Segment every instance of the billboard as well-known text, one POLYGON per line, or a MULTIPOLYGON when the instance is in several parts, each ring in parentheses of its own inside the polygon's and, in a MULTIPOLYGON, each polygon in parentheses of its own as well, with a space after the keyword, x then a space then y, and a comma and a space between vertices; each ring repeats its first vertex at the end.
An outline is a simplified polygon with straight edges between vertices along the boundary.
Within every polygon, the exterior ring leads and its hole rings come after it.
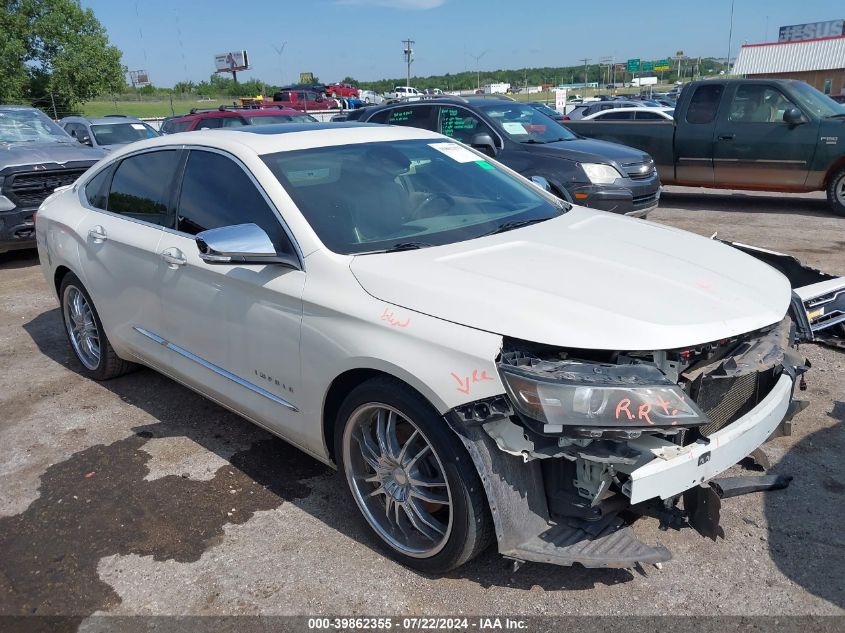
POLYGON ((130 78, 130 82, 133 87, 141 87, 145 86, 150 85, 150 81, 148 71, 144 70, 138 70, 134 71, 130 71, 129 74, 130 78))
POLYGON ((845 20, 841 19, 822 22, 785 26, 779 27, 779 36, 778 41, 783 42, 808 40, 820 38, 840 36, 845 35, 845 20))
POLYGON ((214 59, 215 65, 215 72, 233 72, 245 70, 249 69, 249 64, 248 55, 246 50, 233 51, 215 55, 214 59))
POLYGON ((314 84, 314 77, 312 72, 301 72, 299 75, 299 80, 301 84, 314 84))

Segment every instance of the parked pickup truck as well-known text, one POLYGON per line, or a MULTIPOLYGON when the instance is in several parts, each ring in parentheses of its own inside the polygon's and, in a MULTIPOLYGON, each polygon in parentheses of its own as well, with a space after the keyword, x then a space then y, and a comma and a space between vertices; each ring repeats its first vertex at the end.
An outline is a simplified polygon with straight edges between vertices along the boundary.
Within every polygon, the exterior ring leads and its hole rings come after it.
POLYGON ((662 183, 716 188, 792 192, 826 191, 829 203, 835 213, 845 216, 845 108, 804 82, 793 80, 761 80, 710 80, 690 83, 682 92, 674 113, 674 121, 572 121, 565 124, 578 134, 635 147, 650 153, 656 163, 662 183))
POLYGON ((38 206, 57 188, 71 184, 91 166, 107 154, 104 150, 91 148, 78 142, 39 110, 26 106, 0 105, 0 253, 21 249, 36 248, 34 217, 38 206))

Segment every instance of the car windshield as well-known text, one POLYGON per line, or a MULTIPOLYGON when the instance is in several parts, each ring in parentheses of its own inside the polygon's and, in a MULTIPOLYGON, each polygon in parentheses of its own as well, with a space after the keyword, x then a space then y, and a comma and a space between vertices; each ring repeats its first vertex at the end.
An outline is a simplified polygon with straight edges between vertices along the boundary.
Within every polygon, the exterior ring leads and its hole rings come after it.
POLYGON ((274 153, 262 157, 325 245, 334 252, 348 254, 380 252, 454 243, 558 216, 566 210, 567 205, 487 161, 484 156, 454 142, 429 139, 344 145, 274 153))
POLYGON ((524 143, 547 143, 566 140, 573 140, 577 138, 574 134, 551 118, 529 105, 516 103, 499 103, 480 106, 480 109, 494 121, 499 130, 515 142, 524 143))
POLYGON ((811 86, 803 82, 796 81, 791 84, 795 96, 801 105, 808 109, 815 115, 823 118, 835 116, 845 116, 845 106, 837 103, 832 99, 811 86))
POLYGON ((33 109, 9 110, 0 110, 0 142, 6 143, 29 142, 53 142, 76 143, 73 139, 59 126, 41 112, 33 109))
POLYGON ((136 141, 156 137, 160 134, 148 125, 140 122, 120 122, 118 123, 96 124, 92 125, 92 132, 96 140, 98 145, 118 145, 131 143, 136 141))
POLYGON ((267 115, 245 116, 249 124, 254 125, 265 125, 281 123, 289 123, 293 122, 297 123, 316 122, 317 120, 312 116, 305 114, 297 115, 275 114, 273 115, 267 115))

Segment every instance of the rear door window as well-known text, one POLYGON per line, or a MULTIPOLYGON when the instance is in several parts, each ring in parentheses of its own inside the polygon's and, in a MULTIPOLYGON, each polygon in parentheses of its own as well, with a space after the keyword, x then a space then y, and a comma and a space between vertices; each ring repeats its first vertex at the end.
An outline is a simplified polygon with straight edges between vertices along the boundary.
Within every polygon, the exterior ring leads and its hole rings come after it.
POLYGON ((711 85, 702 85, 697 87, 690 101, 686 116, 686 122, 693 124, 707 124, 712 123, 715 119, 718 108, 724 89, 723 84, 713 84, 711 85))
POLYGON ((216 129, 221 127, 222 123, 222 117, 208 117, 200 120, 195 129, 201 130, 208 129, 216 129))
POLYGON ((433 117, 435 107, 428 105, 422 106, 409 106, 392 109, 378 114, 382 120, 375 122, 382 122, 390 125, 394 125, 427 129, 433 131, 437 128, 437 123, 435 117, 433 117))
POLYGON ((634 113, 636 120, 667 120, 662 116, 659 113, 647 111, 642 112, 638 112, 634 113))
POLYGON ((172 184, 178 161, 178 150, 159 150, 131 156, 123 160, 115 170, 108 196, 108 210, 115 213, 159 225, 166 225, 168 220, 168 207, 172 189, 172 184))

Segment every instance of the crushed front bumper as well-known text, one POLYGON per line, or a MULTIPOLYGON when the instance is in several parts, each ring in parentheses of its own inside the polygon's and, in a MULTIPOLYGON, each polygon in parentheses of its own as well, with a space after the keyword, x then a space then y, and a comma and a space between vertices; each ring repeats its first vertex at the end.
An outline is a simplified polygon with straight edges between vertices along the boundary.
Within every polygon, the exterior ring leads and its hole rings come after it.
MULTIPOLYGON (((773 434, 785 418, 792 398, 793 379, 784 372, 767 396, 747 414, 706 438, 686 446, 677 446, 650 436, 643 436, 635 440, 629 440, 627 445, 640 449, 649 461, 641 465, 635 465, 629 473, 630 477, 623 490, 630 498, 631 503, 635 504, 654 498, 667 499, 708 481, 749 455, 773 434)), ((618 470, 624 472, 625 465, 619 465, 618 470)))

